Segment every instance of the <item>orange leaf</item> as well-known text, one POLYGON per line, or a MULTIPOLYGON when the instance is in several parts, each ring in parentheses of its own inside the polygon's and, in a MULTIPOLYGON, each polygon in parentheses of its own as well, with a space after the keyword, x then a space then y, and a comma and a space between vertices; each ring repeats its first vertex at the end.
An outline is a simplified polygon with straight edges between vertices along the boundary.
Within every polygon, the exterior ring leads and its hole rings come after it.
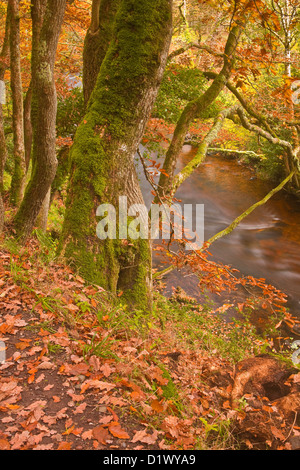
POLYGON ((97 306, 97 301, 96 303, 95 299, 91 299, 91 305, 96 308, 97 306))
POLYGON ((92 430, 92 436, 99 442, 104 445, 106 444, 108 439, 109 439, 109 433, 107 429, 102 425, 100 425, 98 426, 92 430))
POLYGON ((16 343, 16 348, 19 349, 23 350, 24 349, 30 346, 30 341, 32 340, 26 341, 28 340, 21 340, 20 342, 16 343))
POLYGON ((71 448, 72 444, 70 442, 62 441, 59 445, 57 449, 58 450, 71 450, 71 448))
POLYGON ((122 429, 119 423, 116 423, 109 425, 109 430, 112 435, 120 439, 129 439, 130 437, 127 432, 122 429))
POLYGON ((0 439, 0 450, 10 450, 11 447, 9 442, 5 439, 0 439))
POLYGON ((33 383, 35 378, 35 374, 33 374, 29 376, 28 381, 29 384, 33 383))
POLYGON ((164 409, 160 401, 156 400, 153 400, 151 404, 151 408, 155 411, 160 413, 160 411, 161 413, 164 409))
POLYGON ((75 424, 74 424, 64 432, 63 431, 62 435, 68 435, 72 433, 75 428, 75 424))
POLYGON ((272 433, 276 439, 278 439, 282 441, 285 441, 285 437, 281 431, 274 426, 271 426, 271 429, 272 433))
POLYGON ((20 406, 18 405, 8 404, 5 406, 9 409, 14 410, 19 409, 20 406))
POLYGON ((112 415, 115 422, 118 422, 119 420, 118 416, 117 415, 114 411, 113 409, 108 406, 107 408, 107 412, 108 410, 112 415))

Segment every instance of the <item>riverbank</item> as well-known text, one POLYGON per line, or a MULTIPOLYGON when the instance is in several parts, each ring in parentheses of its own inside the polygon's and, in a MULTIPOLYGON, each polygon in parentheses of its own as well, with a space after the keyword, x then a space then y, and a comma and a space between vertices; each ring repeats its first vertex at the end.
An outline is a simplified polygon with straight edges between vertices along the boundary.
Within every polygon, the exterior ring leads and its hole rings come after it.
MULTIPOLYGON (((238 366, 262 353, 274 353, 274 339, 258 336, 248 322, 226 323, 220 316, 213 314, 213 306, 197 303, 179 290, 168 300, 155 292, 153 313, 131 312, 122 304, 122 297, 113 298, 101 289, 87 284, 67 267, 57 263, 51 246, 32 238, 25 248, 19 249, 13 240, 7 240, 1 250, 0 280, 1 338, 6 347, 6 360, 0 367, 0 449, 77 449, 122 450, 239 449, 294 449, 298 444, 299 425, 291 408, 287 414, 278 406, 278 400, 290 395, 298 384, 299 374, 294 370, 282 379, 286 387, 283 397, 269 398, 249 389, 232 403, 232 392, 240 386, 238 366)), ((288 368, 292 365, 287 354, 288 368)))

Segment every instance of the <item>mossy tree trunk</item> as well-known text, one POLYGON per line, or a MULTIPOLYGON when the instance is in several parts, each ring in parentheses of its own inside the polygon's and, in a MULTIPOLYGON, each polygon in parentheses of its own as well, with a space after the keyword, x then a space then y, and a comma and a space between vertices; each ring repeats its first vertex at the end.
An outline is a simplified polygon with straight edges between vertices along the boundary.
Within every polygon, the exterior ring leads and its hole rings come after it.
POLYGON ((11 184, 11 203, 19 207, 24 194, 26 173, 24 135, 23 112, 23 93, 21 73, 20 35, 19 0, 9 0, 11 14, 10 15, 10 62, 12 101, 13 107, 12 115, 13 125, 14 155, 14 171, 11 184))
MULTIPOLYGON (((0 232, 2 231, 4 224, 4 216, 3 191, 3 178, 5 163, 8 155, 5 136, 4 126, 4 122, 2 105, 0 102, 0 232)), ((6 23, 5 33, 1 51, 0 54, 0 80, 4 81, 5 72, 8 66, 9 44, 10 20, 10 7, 8 4, 7 8, 6 23)))
POLYGON ((128 208, 133 204, 143 204, 143 199, 136 174, 133 159, 141 139, 153 105, 166 64, 172 32, 172 0, 122 0, 114 21, 114 34, 101 67, 94 90, 90 98, 86 114, 76 134, 71 152, 71 169, 69 191, 61 244, 61 249, 65 257, 76 266, 85 278, 113 292, 121 290, 130 303, 147 309, 151 303, 151 244, 148 239, 126 240, 119 239, 117 229, 117 239, 100 240, 96 234, 97 221, 96 214, 97 207, 105 202, 111 204, 118 210, 119 196, 127 196, 128 208))
POLYGON ((83 88, 84 100, 86 107, 92 92, 95 86, 100 67, 104 59, 113 36, 113 31, 114 19, 121 0, 93 0, 92 4, 91 23, 85 38, 83 56, 83 88))
POLYGON ((33 32, 32 43, 32 85, 33 89, 32 104, 33 143, 32 148, 32 167, 31 178, 26 188, 23 200, 14 220, 14 226, 19 238, 25 241, 31 233, 44 201, 48 193, 55 175, 57 166, 56 151, 56 122, 57 100, 54 76, 54 68, 57 45, 66 6, 66 0, 32 0, 32 28, 33 32))

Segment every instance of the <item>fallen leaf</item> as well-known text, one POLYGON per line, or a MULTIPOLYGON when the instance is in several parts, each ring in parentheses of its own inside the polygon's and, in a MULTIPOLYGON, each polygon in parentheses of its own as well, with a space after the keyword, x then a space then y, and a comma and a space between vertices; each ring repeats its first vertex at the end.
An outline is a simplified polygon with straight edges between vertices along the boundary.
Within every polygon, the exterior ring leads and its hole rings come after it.
POLYGON ((100 443, 104 445, 108 442, 106 441, 109 440, 109 433, 107 429, 102 425, 100 425, 98 426, 92 430, 92 436, 100 443))
POLYGON ((109 365, 110 364, 105 363, 104 365, 100 367, 100 369, 104 376, 107 377, 112 374, 112 370, 109 365))
POLYGON ((33 374, 29 376, 28 381, 29 384, 33 383, 35 378, 35 374, 33 374))
POLYGON ((60 442, 59 446, 58 446, 57 450, 71 450, 72 443, 64 441, 60 442))
POLYGON ((16 348, 22 350, 23 350, 30 346, 30 344, 31 340, 21 340, 20 342, 16 343, 16 348))
POLYGON ((84 402, 77 406, 74 412, 74 414, 76 414, 83 413, 87 405, 88 404, 84 402))
POLYGON ((142 442, 143 443, 151 445, 156 443, 158 435, 158 431, 154 431, 152 435, 148 434, 146 430, 142 430, 136 432, 131 442, 134 443, 138 441, 142 442))
POLYGON ((82 439, 92 439, 93 437, 93 430, 89 430, 87 431, 86 431, 81 435, 82 439))
POLYGON ((56 366, 54 364, 48 361, 45 361, 43 362, 37 366, 37 369, 41 369, 45 370, 52 369, 56 366))
POLYGON ((274 426, 271 426, 271 429, 272 433, 276 439, 280 439, 278 440, 284 441, 285 439, 285 437, 281 431, 274 426))
POLYGON ((113 436, 118 438, 121 439, 130 439, 130 437, 126 431, 122 429, 120 424, 117 422, 112 422, 114 423, 110 424, 108 428, 110 432, 113 436))
POLYGON ((151 408, 155 411, 160 413, 161 412, 164 410, 163 406, 160 402, 159 400, 153 400, 151 403, 151 408))
POLYGON ((110 383, 101 381, 94 379, 91 379, 84 381, 81 387, 81 393, 84 393, 87 389, 92 388, 98 388, 101 390, 106 390, 108 391, 115 387, 115 384, 110 383))
POLYGON ((74 424, 64 432, 63 431, 62 435, 68 435, 72 433, 75 428, 75 424, 74 424))
POLYGON ((44 389, 44 391, 48 391, 54 387, 54 385, 52 384, 47 385, 44 389))
POLYGON ((89 368, 89 365, 84 363, 78 363, 80 364, 72 365, 66 365, 66 372, 71 374, 72 375, 76 376, 79 375, 84 375, 88 372, 89 368))
POLYGON ((0 450, 10 450, 11 446, 9 442, 5 439, 0 439, 0 450))

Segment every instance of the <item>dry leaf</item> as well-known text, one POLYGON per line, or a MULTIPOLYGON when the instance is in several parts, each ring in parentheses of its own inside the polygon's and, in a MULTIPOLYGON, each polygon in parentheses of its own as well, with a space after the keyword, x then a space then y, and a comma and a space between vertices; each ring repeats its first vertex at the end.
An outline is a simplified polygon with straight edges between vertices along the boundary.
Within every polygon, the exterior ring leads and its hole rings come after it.
POLYGON ((9 442, 5 439, 0 439, 0 450, 10 450, 11 446, 9 442))
POLYGON ((136 432, 131 442, 135 443, 135 442, 139 441, 143 443, 151 445, 156 443, 158 435, 158 431, 154 431, 152 435, 148 434, 147 434, 146 430, 142 430, 136 432))
POLYGON ((88 372, 89 368, 89 365, 84 363, 79 363, 75 365, 66 365, 66 372, 71 374, 72 375, 76 376, 79 375, 84 375, 88 372))
POLYGON ((87 405, 87 403, 83 402, 85 403, 82 403, 78 406, 76 408, 74 412, 74 414, 76 414, 83 413, 87 405))
POLYGON ((129 439, 130 437, 127 432, 122 429, 120 424, 116 422, 112 422, 114 423, 109 425, 109 430, 112 435, 120 439, 129 439))
POLYGON ((104 365, 100 367, 100 369, 104 376, 107 377, 113 372, 109 365, 110 364, 105 363, 104 365))
POLYGON ((159 412, 163 412, 164 408, 160 401, 158 400, 153 400, 151 403, 151 408, 155 411, 161 413, 159 412))
POLYGON ((271 426, 271 429, 272 433, 276 439, 280 439, 278 440, 284 441, 285 439, 285 437, 281 431, 274 426, 271 426))
POLYGON ((87 389, 92 388, 98 388, 101 390, 105 390, 109 391, 110 390, 116 386, 115 384, 101 381, 94 379, 91 379, 84 381, 81 387, 81 393, 84 393, 87 389))
POLYGON ((106 441, 109 440, 109 433, 107 429, 102 425, 100 425, 98 426, 92 430, 92 436, 100 443, 104 445, 108 442, 106 441))
POLYGON ((72 443, 64 441, 62 441, 59 445, 57 449, 58 450, 71 450, 72 443))
POLYGON ((45 370, 49 369, 53 369, 55 366, 54 364, 48 361, 45 361, 43 362, 37 366, 37 369, 41 369, 45 370))

